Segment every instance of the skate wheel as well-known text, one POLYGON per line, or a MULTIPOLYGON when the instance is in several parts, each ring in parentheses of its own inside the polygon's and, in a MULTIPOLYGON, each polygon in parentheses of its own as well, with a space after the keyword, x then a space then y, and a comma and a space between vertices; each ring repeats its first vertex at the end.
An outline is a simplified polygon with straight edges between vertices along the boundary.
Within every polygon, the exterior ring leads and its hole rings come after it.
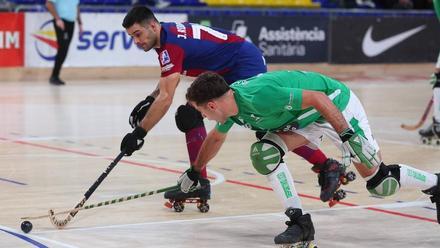
POLYGON ((208 203, 199 203, 201 204, 197 204, 199 205, 197 206, 200 212, 204 213, 208 212, 210 208, 208 203))
POLYGON ((184 209, 184 203, 182 202, 175 202, 173 203, 173 207, 175 211, 176 212, 182 212, 184 209))
POLYGON ((344 190, 340 189, 341 190, 337 190, 334 194, 334 197, 333 195, 334 200, 338 201, 344 199, 346 196, 346 192, 344 190))
POLYGON ((436 140, 436 145, 439 146, 440 144, 440 140, 436 140))
POLYGON ((347 176, 345 176, 348 181, 349 182, 354 181, 356 179, 356 175, 353 171, 349 171, 346 175, 347 176))
POLYGON ((430 140, 426 138, 422 138, 422 143, 426 145, 429 145, 430 141, 430 140))

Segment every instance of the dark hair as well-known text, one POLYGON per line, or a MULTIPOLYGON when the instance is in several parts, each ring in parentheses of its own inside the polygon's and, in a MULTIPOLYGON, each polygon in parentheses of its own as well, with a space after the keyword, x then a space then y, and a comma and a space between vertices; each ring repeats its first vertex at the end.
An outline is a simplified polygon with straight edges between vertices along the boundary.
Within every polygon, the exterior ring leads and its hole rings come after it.
POLYGON ((216 73, 212 72, 206 72, 199 75, 190 86, 187 90, 186 96, 186 100, 194 102, 198 105, 204 104, 213 99, 223 96, 230 88, 229 86, 223 78, 223 77, 216 73))
POLYGON ((154 15, 154 13, 148 8, 144 6, 135 6, 127 13, 123 21, 122 26, 127 29, 136 23, 142 24, 147 21, 153 20, 158 23, 158 21, 154 15))

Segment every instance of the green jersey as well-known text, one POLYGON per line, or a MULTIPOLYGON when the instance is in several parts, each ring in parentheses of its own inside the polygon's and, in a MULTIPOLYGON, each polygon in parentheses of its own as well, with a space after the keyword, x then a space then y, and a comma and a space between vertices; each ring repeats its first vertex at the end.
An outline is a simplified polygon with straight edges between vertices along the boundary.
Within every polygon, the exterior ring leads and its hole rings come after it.
POLYGON ((440 20, 440 0, 433 0, 434 9, 439 20, 440 20))
POLYGON ((220 132, 227 133, 234 123, 238 124, 257 131, 288 131, 303 128, 314 122, 323 122, 325 121, 319 112, 312 107, 306 109, 302 109, 302 98, 303 90, 317 91, 325 93, 337 107, 342 112, 347 105, 350 97, 350 91, 347 86, 336 80, 317 73, 301 71, 276 71, 257 75, 257 76, 244 80, 237 81, 230 85, 231 88, 234 92, 234 97, 238 107, 238 114, 227 119, 225 123, 218 123, 216 129, 220 132))

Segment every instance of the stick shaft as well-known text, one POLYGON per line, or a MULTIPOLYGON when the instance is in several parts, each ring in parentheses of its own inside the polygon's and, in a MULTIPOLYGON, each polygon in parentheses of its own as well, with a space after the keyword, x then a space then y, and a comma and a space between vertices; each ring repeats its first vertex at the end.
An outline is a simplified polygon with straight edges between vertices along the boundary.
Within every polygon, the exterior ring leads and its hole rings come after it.
POLYGON ((431 98, 427 105, 423 114, 418 123, 414 125, 401 124, 401 128, 412 131, 413 130, 415 130, 421 127, 424 123, 425 122, 433 104, 433 98, 431 98))
MULTIPOLYGON (((110 164, 106 169, 94 183, 87 191, 84 195, 84 198, 73 208, 81 208, 98 187, 104 180, 112 170, 118 163, 123 157, 126 151, 122 151, 110 164)), ((70 212, 70 216, 73 217, 77 214, 77 210, 76 212, 70 212)))
MULTIPOLYGON (((170 186, 172 187, 168 187, 152 191, 149 191, 132 195, 127 196, 110 200, 84 206, 72 209, 54 213, 52 214, 54 215, 69 214, 73 212, 77 212, 81 210, 91 209, 123 202, 140 198, 172 190, 178 189, 179 186, 170 186)), ((46 215, 27 217, 23 217, 20 219, 25 220, 32 220, 46 218, 51 216, 47 213, 46 215)))

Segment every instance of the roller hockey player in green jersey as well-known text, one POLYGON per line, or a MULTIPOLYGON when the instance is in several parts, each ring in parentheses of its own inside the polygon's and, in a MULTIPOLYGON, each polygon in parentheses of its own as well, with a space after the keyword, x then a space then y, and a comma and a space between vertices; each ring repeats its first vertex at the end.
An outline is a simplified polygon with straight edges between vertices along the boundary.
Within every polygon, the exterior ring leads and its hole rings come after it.
MULTIPOLYGON (((436 64, 434 73, 431 77, 431 82, 433 85, 433 122, 427 127, 418 131, 424 144, 440 146, 440 51, 439 53, 436 64)), ((433 0, 434 8, 437 16, 440 22, 440 0, 433 0)))
POLYGON ((364 109, 356 95, 346 86, 338 81, 317 73, 300 71, 277 71, 265 73, 245 80, 238 81, 228 86, 220 75, 210 72, 200 75, 188 89, 186 96, 188 101, 207 118, 218 122, 217 127, 210 131, 192 168, 183 173, 179 179, 181 190, 187 192, 197 185, 200 169, 216 155, 225 140, 227 133, 234 123, 254 130, 268 132, 261 140, 252 144, 250 148, 250 158, 256 171, 265 176, 286 210, 285 212, 289 219, 286 230, 274 238, 275 243, 292 247, 314 247, 314 229, 310 214, 304 213, 291 175, 282 157, 289 151, 304 144, 319 146, 321 136, 326 134, 341 151, 344 158, 351 159, 359 173, 365 180, 367 190, 372 194, 380 196, 389 196, 394 194, 402 187, 419 189, 431 196, 431 200, 436 203, 438 219, 440 198, 439 174, 433 174, 402 164, 387 165, 382 161, 378 145, 372 134, 364 109))

